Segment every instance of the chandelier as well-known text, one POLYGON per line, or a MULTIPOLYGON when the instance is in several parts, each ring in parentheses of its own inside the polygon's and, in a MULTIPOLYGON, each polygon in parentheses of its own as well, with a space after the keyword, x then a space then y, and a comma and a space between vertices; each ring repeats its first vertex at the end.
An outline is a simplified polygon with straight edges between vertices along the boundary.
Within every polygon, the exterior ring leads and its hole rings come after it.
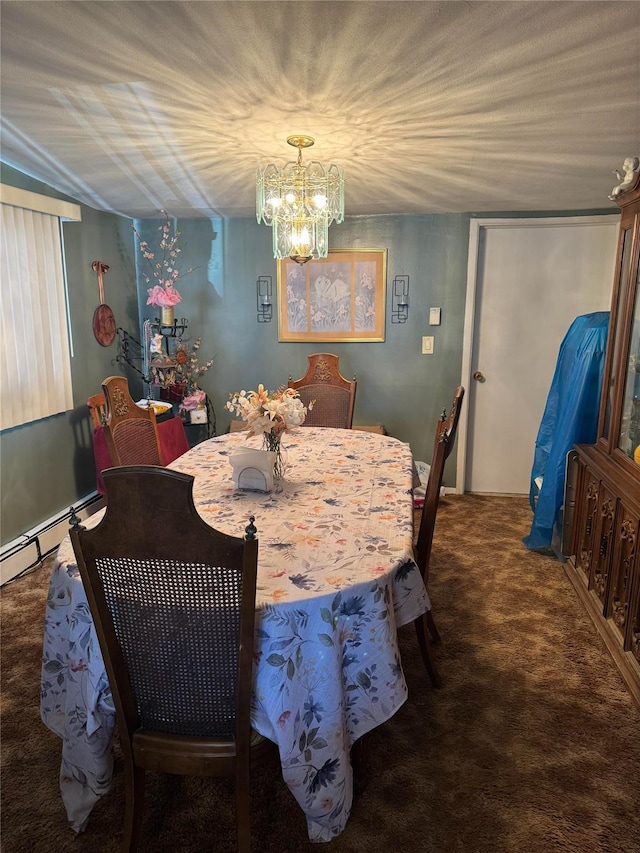
POLYGON ((256 212, 258 223, 262 221, 273 229, 273 244, 274 258, 281 259, 290 258, 300 265, 312 259, 328 257, 328 228, 334 221, 339 224, 344 221, 344 174, 342 169, 334 164, 324 167, 319 161, 310 161, 307 165, 302 165, 302 150, 314 144, 314 138, 304 135, 294 135, 287 138, 288 144, 298 149, 297 161, 288 163, 280 170, 272 163, 257 172, 256 212))

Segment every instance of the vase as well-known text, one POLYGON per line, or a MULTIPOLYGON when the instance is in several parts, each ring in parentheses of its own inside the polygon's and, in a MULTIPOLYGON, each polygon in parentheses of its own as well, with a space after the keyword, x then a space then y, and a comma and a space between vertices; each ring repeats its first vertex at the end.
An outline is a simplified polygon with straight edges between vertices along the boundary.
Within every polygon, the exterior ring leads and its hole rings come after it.
POLYGON ((174 326, 174 306, 161 307, 161 325, 166 326, 174 326))
POLYGON ((279 482, 283 480, 285 475, 285 461, 281 444, 281 434, 277 435, 273 433, 264 433, 263 438, 263 449, 274 452, 275 456, 274 467, 273 472, 274 482, 279 482))

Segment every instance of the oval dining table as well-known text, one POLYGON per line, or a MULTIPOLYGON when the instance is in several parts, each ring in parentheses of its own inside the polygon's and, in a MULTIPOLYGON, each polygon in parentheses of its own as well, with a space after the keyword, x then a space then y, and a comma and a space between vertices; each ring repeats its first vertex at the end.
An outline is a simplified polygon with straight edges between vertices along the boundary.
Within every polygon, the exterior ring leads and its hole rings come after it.
MULTIPOLYGON (((261 439, 238 432, 203 441, 168 466, 194 476, 194 502, 201 517, 217 530, 242 537, 250 515, 254 515, 259 544, 252 726, 278 745, 283 777, 305 814, 310 841, 327 842, 344 831, 352 805, 354 783, 349 752, 356 740, 391 717, 408 697, 398 646, 397 628, 414 620, 429 608, 429 600, 413 555, 413 461, 409 445, 391 437, 352 430, 304 427, 285 434, 283 441, 286 469, 280 492, 262 493, 235 489, 228 456, 243 447, 260 448, 261 439)), ((53 565, 46 611, 41 689, 41 715, 45 724, 63 740, 60 786, 71 828, 85 830, 92 807, 110 789, 115 712, 101 653, 69 537, 62 542, 53 565)), ((102 513, 95 514, 84 526, 96 525, 102 513)))

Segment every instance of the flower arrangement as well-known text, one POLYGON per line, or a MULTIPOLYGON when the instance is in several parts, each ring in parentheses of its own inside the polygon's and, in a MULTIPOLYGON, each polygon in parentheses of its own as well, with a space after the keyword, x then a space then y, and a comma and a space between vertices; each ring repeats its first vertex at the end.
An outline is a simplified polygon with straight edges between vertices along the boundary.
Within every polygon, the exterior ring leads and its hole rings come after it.
POLYGON ((185 386, 188 394, 193 392, 199 390, 198 379, 203 374, 212 366, 213 360, 207 361, 204 365, 199 365, 198 351, 201 345, 202 338, 198 337, 195 341, 192 350, 188 348, 185 343, 181 341, 177 344, 174 356, 174 360, 176 364, 176 382, 185 386))
POLYGON ((249 425, 247 436, 263 434, 263 448, 276 452, 276 461, 274 469, 274 477, 282 478, 283 470, 280 441, 284 432, 304 423, 307 411, 296 390, 281 386, 274 392, 267 391, 261 383, 256 391, 242 391, 231 394, 226 406, 227 410, 237 415, 249 425))
POLYGON ((205 392, 199 389, 196 389, 187 396, 185 396, 180 404, 179 409, 180 412, 186 412, 194 410, 205 405, 206 396, 205 392))
MULTIPOLYGON (((182 298, 175 285, 182 275, 176 265, 181 251, 177 244, 181 231, 171 232, 171 224, 169 214, 164 210, 160 210, 165 218, 164 224, 158 227, 161 237, 159 247, 161 254, 151 250, 149 245, 134 227, 134 231, 139 242, 139 248, 143 257, 148 262, 152 274, 142 273, 148 285, 155 279, 155 283, 147 291, 148 295, 147 304, 163 308, 170 308, 181 302, 182 298)), ((194 271, 191 267, 186 271, 185 275, 194 271)))
POLYGON ((199 336, 195 341, 190 351, 184 342, 178 342, 174 356, 175 366, 175 382, 183 387, 186 393, 179 407, 180 412, 192 411, 205 403, 206 393, 198 387, 198 379, 203 374, 213 365, 213 359, 202 365, 199 364, 198 353, 202 340, 199 336))
POLYGON ((146 304, 164 308, 172 307, 181 302, 182 298, 181 295, 173 285, 169 284, 163 286, 157 285, 147 290, 148 294, 148 298, 146 304))

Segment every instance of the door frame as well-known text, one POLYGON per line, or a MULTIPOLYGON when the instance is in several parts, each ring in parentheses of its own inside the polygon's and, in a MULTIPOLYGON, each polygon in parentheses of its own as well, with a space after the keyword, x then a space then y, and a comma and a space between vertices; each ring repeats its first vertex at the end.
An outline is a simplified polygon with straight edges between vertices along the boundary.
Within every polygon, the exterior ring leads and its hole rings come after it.
POLYGON ((610 214, 560 217, 500 218, 472 218, 470 222, 468 258, 462 357, 461 384, 467 391, 467 405, 462 407, 458 428, 458 441, 456 479, 456 494, 464 494, 465 486, 467 447, 469 436, 469 399, 471 394, 473 346, 475 322, 479 251, 482 230, 491 228, 554 227, 564 227, 580 225, 610 225, 617 212, 610 214))

